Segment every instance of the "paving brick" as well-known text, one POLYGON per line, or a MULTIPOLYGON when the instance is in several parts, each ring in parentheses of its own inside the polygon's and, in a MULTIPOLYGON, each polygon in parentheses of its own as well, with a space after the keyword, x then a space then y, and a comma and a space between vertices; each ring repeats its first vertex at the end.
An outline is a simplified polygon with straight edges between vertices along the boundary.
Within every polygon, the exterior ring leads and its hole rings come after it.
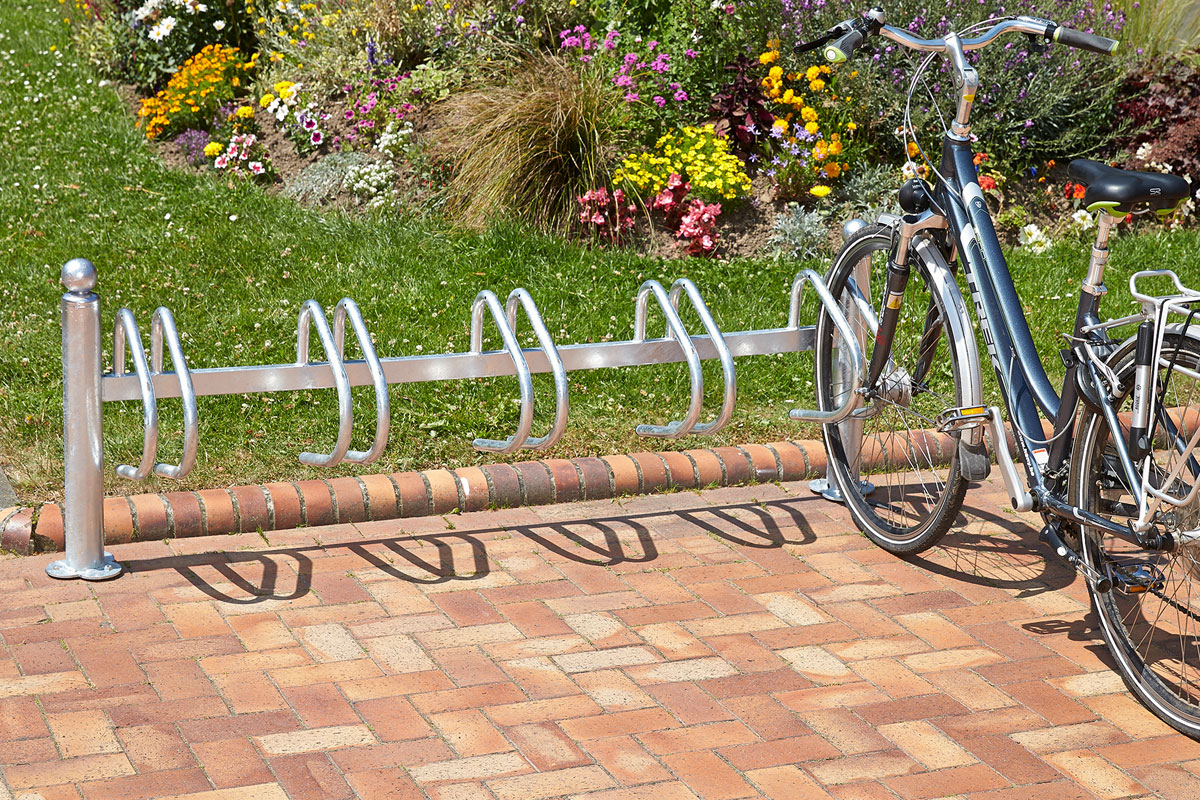
POLYGON ((351 797, 353 793, 340 772, 331 761, 328 755, 317 753, 309 753, 271 759, 269 763, 287 794, 293 800, 340 800, 351 797))
POLYGON ((460 756, 467 757, 512 751, 513 747, 496 727, 475 708, 429 715, 429 720, 436 728, 444 739, 460 756))
POLYGON ((167 769, 188 768, 197 766, 197 761, 173 725, 160 724, 126 727, 117 731, 121 746, 136 769, 140 772, 167 769))
POLYGON ((580 718, 568 719, 560 723, 564 731, 572 738, 582 740, 634 734, 677 727, 679 723, 662 709, 641 709, 580 718))
POLYGON ((738 798, 752 797, 757 793, 739 774, 713 753, 704 751, 671 754, 663 758, 663 763, 694 791, 702 797, 717 800, 734 800, 738 798))
POLYGON ((421 800, 422 794, 401 767, 389 769, 366 770, 350 773, 346 776, 357 797, 363 800, 421 800))
POLYGON ((477 756, 427 764, 408 769, 411 777, 420 784, 445 781, 461 781, 478 780, 529 771, 529 765, 521 755, 515 752, 477 756))
POLYGON ((516 726, 506 729, 504 733, 523 755, 540 771, 558 770, 591 763, 589 759, 570 738, 565 735, 560 727, 552 723, 544 722, 516 726))
POLYGON ((1087 750, 1074 750, 1047 755, 1045 759, 1098 797, 1108 800, 1134 796, 1145 793, 1147 788, 1095 753, 1087 750))
POLYGON ((117 739, 103 710, 47 714, 46 720, 64 759, 103 753, 118 753, 122 751, 121 743, 117 739))
POLYGON ((192 750, 211 781, 218 789, 247 786, 257 786, 274 782, 274 777, 257 750, 248 738, 236 738, 231 739, 192 743, 192 750))
POLYGON ((133 774, 134 768, 124 753, 114 753, 83 756, 64 760, 9 766, 4 771, 9 786, 16 789, 74 783, 120 777, 133 774))

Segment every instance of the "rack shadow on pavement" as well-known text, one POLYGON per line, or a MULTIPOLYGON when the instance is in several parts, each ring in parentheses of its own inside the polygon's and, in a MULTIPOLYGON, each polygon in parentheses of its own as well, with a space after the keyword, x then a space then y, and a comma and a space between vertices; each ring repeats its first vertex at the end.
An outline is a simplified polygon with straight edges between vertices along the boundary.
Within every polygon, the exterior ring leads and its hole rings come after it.
POLYGON ((791 498, 754 503, 613 515, 602 518, 548 521, 543 523, 496 526, 343 542, 317 543, 258 551, 228 551, 125 560, 126 568, 135 573, 173 569, 196 588, 217 601, 241 605, 299 599, 311 591, 314 566, 312 553, 344 552, 360 559, 364 568, 376 569, 406 583, 429 585, 458 581, 468 583, 486 578, 490 573, 487 537, 504 534, 520 536, 560 557, 585 565, 606 567, 624 563, 651 563, 660 557, 650 527, 676 527, 682 524, 740 546, 769 549, 812 543, 817 537, 798 506, 812 500, 791 498), (788 537, 785 525, 800 532, 799 538, 788 537), (728 532, 730 526, 755 537, 728 532))

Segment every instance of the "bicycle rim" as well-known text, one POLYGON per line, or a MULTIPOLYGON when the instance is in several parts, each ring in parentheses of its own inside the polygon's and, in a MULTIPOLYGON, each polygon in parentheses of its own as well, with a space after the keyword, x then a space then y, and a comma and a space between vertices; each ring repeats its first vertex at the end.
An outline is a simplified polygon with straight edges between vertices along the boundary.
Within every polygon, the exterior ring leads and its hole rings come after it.
MULTIPOLYGON (((963 368, 946 342, 946 329, 940 322, 941 309, 932 303, 923 266, 915 262, 905 294, 890 361, 880 381, 881 391, 866 403, 869 410, 864 420, 824 426, 823 431, 832 474, 858 526, 878 545, 898 555, 917 553, 935 544, 954 522, 967 486, 957 468, 957 452, 942 453, 939 438, 926 435, 944 410, 960 405, 959 375, 963 368), (865 497, 859 490, 866 482, 875 487, 865 497)), ((891 246, 891 229, 871 225, 849 241, 836 259, 828 280, 831 293, 848 309, 853 308, 852 289, 865 274, 869 288, 860 292, 874 302, 884 293, 887 257, 891 246)), ((839 337, 825 314, 821 315, 817 332, 817 394, 821 409, 835 408, 844 379, 839 372, 839 337)), ((876 341, 864 314, 851 312, 848 316, 869 361, 876 341)))
MULTIPOLYGON (((1106 641, 1127 684, 1149 709, 1177 730, 1200 739, 1200 546, 1194 544, 1178 547, 1172 552, 1149 552, 1122 540, 1090 529, 1084 532, 1084 555, 1095 569, 1128 572, 1140 568, 1153 577, 1145 592, 1128 593, 1117 587, 1105 594, 1092 590, 1092 598, 1106 641)), ((1092 413, 1081 422, 1074 496, 1078 506, 1123 523, 1132 511, 1133 497, 1116 462, 1109 431, 1102 418, 1092 413)), ((1176 464, 1179 453, 1170 447, 1161 425, 1169 418, 1185 438, 1195 431, 1196 407, 1200 400, 1200 381, 1173 371, 1162 395, 1164 412, 1154 440, 1155 474, 1164 478, 1176 464)), ((1200 343, 1188 338, 1169 339, 1163 357, 1195 370, 1200 367, 1200 343)), ((1160 525, 1169 531, 1200 529, 1200 503, 1192 503, 1163 518, 1160 525)), ((1124 386, 1132 383, 1132 352, 1116 372, 1124 386)), ((1128 410, 1129 392, 1118 401, 1128 410)), ((1159 370, 1160 385, 1166 371, 1159 370)), ((1170 487, 1177 493, 1183 486, 1170 487)))

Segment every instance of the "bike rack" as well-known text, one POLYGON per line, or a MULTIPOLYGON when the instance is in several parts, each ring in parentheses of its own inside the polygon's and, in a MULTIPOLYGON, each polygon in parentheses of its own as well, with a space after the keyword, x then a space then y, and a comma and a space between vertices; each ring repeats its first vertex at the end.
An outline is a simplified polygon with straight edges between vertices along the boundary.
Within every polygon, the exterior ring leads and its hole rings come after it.
POLYGON ((472 445, 482 451, 505 453, 513 452, 519 449, 544 449, 556 443, 565 430, 569 405, 568 388, 564 367, 555 345, 530 295, 523 289, 517 288, 509 296, 503 309, 496 295, 488 290, 481 291, 472 305, 470 341, 470 354, 482 356, 482 328, 485 310, 489 311, 500 332, 504 347, 511 359, 519 381, 521 410, 517 432, 504 440, 476 438, 472 445), (519 306, 524 309, 554 376, 556 405, 555 419, 551 430, 547 435, 530 439, 534 411, 532 377, 526 358, 518 343, 515 332, 516 314, 519 306))
POLYGON ((678 438, 690 434, 709 435, 722 429, 730 420, 736 400, 736 377, 733 357, 723 335, 716 325, 707 306, 693 282, 682 277, 673 284, 669 294, 657 280, 648 280, 640 287, 636 298, 634 343, 645 342, 649 298, 653 296, 666 317, 667 338, 676 341, 682 350, 688 367, 691 386, 688 412, 682 420, 672 421, 665 425, 642 424, 635 428, 636 434, 647 437, 678 438), (702 409, 703 393, 703 378, 700 355, 678 312, 680 296, 685 292, 701 320, 721 362, 724 381, 724 390, 721 410, 715 419, 706 423, 698 423, 702 409))
POLYGON ((846 316, 815 271, 803 270, 792 284, 786 327, 723 333, 693 281, 681 277, 667 290, 655 279, 641 284, 635 297, 634 333, 631 340, 556 345, 532 297, 522 288, 513 289, 503 306, 493 291, 481 290, 471 305, 469 351, 379 358, 358 306, 348 297, 337 302, 332 323, 317 300, 304 301, 298 313, 295 363, 189 369, 171 312, 160 306, 152 316, 151 351, 147 359, 132 310, 118 309, 114 326, 113 372, 104 375, 95 267, 79 258, 64 265, 62 309, 63 333, 66 557, 46 569, 53 577, 98 580, 118 576, 122 567, 103 551, 103 477, 101 407, 104 402, 142 401, 144 434, 143 453, 139 465, 117 465, 118 476, 141 481, 151 473, 179 479, 194 467, 198 445, 197 397, 270 392, 334 389, 337 393, 338 432, 331 451, 299 453, 302 464, 331 467, 343 462, 367 464, 377 459, 386 446, 390 430, 389 386, 395 384, 516 376, 519 385, 520 409, 517 430, 505 439, 476 438, 473 445, 482 451, 503 453, 550 448, 566 430, 569 408, 568 372, 686 362, 690 381, 690 403, 682 420, 636 426, 638 435, 665 438, 714 434, 730 422, 737 398, 735 357, 812 351, 816 327, 800 325, 800 301, 804 288, 810 284, 846 343, 849 389, 834 412, 793 410, 792 419, 845 425, 860 403, 865 359, 846 316), (159 438, 158 399, 181 398, 184 412, 184 451, 178 465, 155 463, 159 438), (377 420, 374 439, 368 451, 350 449, 354 412, 351 389, 371 385, 375 391, 377 420), (531 436, 534 407, 533 374, 552 374, 555 386, 553 423, 545 436, 531 436), (724 389, 720 408, 711 420, 701 421, 704 388, 702 360, 720 361, 724 389), (665 317, 664 337, 648 338, 647 321, 651 297, 665 317), (524 309, 538 347, 521 348, 516 333, 517 312, 524 309), (705 330, 694 336, 687 331, 678 310, 685 295, 705 330), (483 351, 484 315, 489 315, 501 334, 502 349, 483 351), (360 346, 362 359, 344 357, 347 322, 360 346), (325 361, 310 360, 310 339, 315 328, 325 361), (172 371, 163 370, 164 343, 171 356, 172 371), (126 349, 131 355, 133 374, 126 370, 126 349))

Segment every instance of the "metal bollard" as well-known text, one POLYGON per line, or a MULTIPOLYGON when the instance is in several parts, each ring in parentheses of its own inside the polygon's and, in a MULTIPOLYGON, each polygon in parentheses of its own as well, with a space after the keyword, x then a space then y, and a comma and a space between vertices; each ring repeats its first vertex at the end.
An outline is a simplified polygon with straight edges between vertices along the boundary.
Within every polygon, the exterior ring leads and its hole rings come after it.
POLYGON ((92 290, 96 287, 96 271, 92 263, 84 259, 73 259, 63 266, 60 281, 67 290, 61 301, 62 337, 65 492, 64 517, 66 557, 47 566, 47 575, 61 579, 105 580, 121 575, 122 567, 104 549, 102 453, 100 299, 92 290))

